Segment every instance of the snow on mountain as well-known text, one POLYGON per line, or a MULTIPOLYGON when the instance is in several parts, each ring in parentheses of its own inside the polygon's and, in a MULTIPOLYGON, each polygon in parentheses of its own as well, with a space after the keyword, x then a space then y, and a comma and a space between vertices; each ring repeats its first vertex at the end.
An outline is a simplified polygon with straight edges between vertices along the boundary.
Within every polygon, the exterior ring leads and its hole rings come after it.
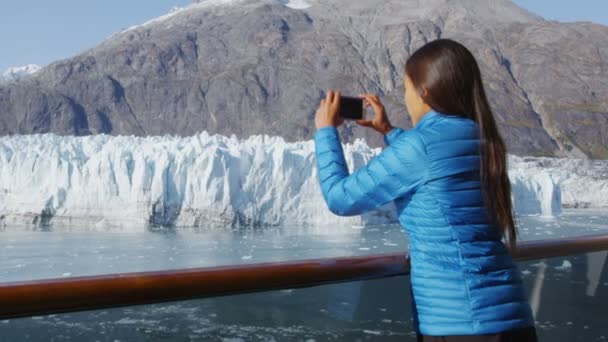
MULTIPOLYGON (((191 4, 183 7, 175 6, 166 14, 152 19, 142 24, 129 27, 118 33, 122 33, 150 25, 150 24, 163 22, 173 17, 178 14, 186 12, 190 10, 195 10, 205 8, 210 8, 224 6, 233 6, 245 3, 251 0, 193 0, 191 4)), ((278 0, 281 4, 294 9, 306 9, 312 5, 305 0, 278 0)))
MULTIPOLYGON (((388 9, 390 14, 397 18, 408 18, 419 17, 424 13, 435 10, 439 7, 445 6, 451 10, 451 6, 457 10, 464 6, 468 9, 474 9, 477 15, 485 17, 495 17, 507 21, 527 21, 539 18, 513 4, 509 1, 501 0, 487 4, 472 0, 464 0, 454 6, 446 0, 431 0, 421 3, 416 0, 398 0, 384 1, 381 5, 375 0, 360 0, 355 3, 349 0, 267 0, 271 2, 277 2, 289 8, 303 10, 311 7, 316 4, 339 7, 346 11, 366 9, 383 10, 388 9), (400 12, 395 13, 396 9, 400 12)), ((193 10, 240 5, 254 2, 260 0, 192 0, 191 4, 181 7, 176 5, 166 14, 152 19, 142 24, 132 26, 121 31, 120 33, 147 26, 150 24, 163 22, 177 14, 193 10)))
POLYGON ((118 33, 122 33, 150 25, 150 24, 163 22, 170 18, 174 17, 176 15, 193 9, 208 8, 218 6, 223 6, 236 5, 243 2, 248 0, 194 0, 193 3, 183 7, 177 6, 172 7, 168 13, 152 19, 139 25, 135 25, 127 28, 118 33))
MULTIPOLYGON (((195 227, 269 225, 363 225, 373 223, 396 223, 396 215, 392 204, 362 216, 340 217, 334 215, 327 209, 318 184, 314 154, 314 143, 310 141, 287 143, 281 137, 253 136, 245 140, 217 135, 211 136, 204 132, 191 137, 157 136, 146 137, 97 135, 82 137, 59 136, 54 134, 5 136, 0 138, 0 224, 40 224, 53 223, 72 224, 96 222, 101 226, 146 224, 195 227)), ((519 214, 557 215, 561 210, 560 197, 568 204, 606 207, 608 195, 607 162, 528 158, 510 157, 515 207, 519 214), (592 170, 578 168, 587 162, 592 164, 592 170), (579 180, 570 170, 587 175, 579 180)), ((360 167, 381 151, 367 146, 363 139, 343 146, 350 170, 360 167)))
POLYGON ((41 69, 41 66, 34 64, 29 64, 21 66, 13 67, 9 68, 0 75, 0 81, 4 81, 20 79, 26 77, 35 73, 41 69))
POLYGON ((311 4, 304 0, 281 0, 281 3, 288 7, 296 9, 305 9, 311 7, 311 4))

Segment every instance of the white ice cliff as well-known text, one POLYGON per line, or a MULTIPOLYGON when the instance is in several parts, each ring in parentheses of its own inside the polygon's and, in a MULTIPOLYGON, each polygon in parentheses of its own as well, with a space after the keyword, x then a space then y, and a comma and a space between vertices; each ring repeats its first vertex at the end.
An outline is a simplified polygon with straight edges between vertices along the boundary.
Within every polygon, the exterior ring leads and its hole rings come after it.
MULTIPOLYGON (((0 137, 0 225, 61 223, 66 224, 95 223, 100 226, 145 224, 198 227, 256 225, 356 225, 397 222, 392 204, 363 216, 353 217, 337 217, 327 209, 319 188, 312 141, 287 143, 280 137, 256 136, 243 140, 204 133, 189 137, 145 137, 100 135, 81 137, 66 137, 53 134, 35 135, 20 135, 0 137)), ((561 211, 561 201, 570 206, 608 207, 608 163, 559 159, 510 157, 510 172, 514 193, 514 205, 519 214, 555 215, 561 211)), ((369 147, 361 140, 344 146, 347 161, 351 170, 363 165, 381 151, 369 147)))
MULTIPOLYGON (((559 185, 561 189, 561 202, 563 207, 588 208, 608 208, 608 161, 604 160, 592 160, 557 158, 543 158, 510 156, 509 158, 511 179, 515 173, 533 179, 536 177, 544 178, 544 175, 549 175, 554 183, 559 185)), ((543 202, 548 205, 548 198, 543 202)), ((549 195, 545 190, 544 194, 549 195)))

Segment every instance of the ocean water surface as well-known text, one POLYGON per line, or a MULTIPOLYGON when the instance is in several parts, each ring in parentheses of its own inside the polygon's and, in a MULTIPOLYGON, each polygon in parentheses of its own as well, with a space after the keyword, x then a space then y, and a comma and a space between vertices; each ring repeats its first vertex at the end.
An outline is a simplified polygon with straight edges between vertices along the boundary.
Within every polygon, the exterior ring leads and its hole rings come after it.
MULTIPOLYGON (((413 341, 408 288, 408 276, 318 286, 309 288, 265 292, 124 308, 42 316, 0 321, 0 341, 413 341)), ((105 228, 83 226, 65 227, 4 227, 0 232, 0 281, 5 282, 101 274, 309 259, 401 252, 407 251, 407 237, 399 225, 332 227, 271 227, 244 229, 210 228, 202 229, 105 228)), ((536 318, 540 340, 563 341, 608 341, 608 251, 518 263, 536 318)), ((608 210, 568 209, 560 217, 550 218, 523 216, 518 218, 521 240, 555 239, 565 237, 608 233, 608 210)))

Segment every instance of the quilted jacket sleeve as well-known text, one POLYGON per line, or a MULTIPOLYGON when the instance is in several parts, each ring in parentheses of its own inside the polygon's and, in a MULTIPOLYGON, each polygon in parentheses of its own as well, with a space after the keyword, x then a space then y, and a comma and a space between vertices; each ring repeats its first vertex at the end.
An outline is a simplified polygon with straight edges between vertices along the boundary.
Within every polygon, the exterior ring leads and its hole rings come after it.
POLYGON ((387 138, 390 145, 365 165, 349 175, 349 171, 344 156, 337 129, 332 126, 318 129, 314 135, 316 158, 321 188, 325 200, 330 210, 336 215, 345 216, 358 215, 381 206, 397 198, 412 192, 425 181, 428 171, 424 145, 417 133, 400 130, 390 132, 387 138))

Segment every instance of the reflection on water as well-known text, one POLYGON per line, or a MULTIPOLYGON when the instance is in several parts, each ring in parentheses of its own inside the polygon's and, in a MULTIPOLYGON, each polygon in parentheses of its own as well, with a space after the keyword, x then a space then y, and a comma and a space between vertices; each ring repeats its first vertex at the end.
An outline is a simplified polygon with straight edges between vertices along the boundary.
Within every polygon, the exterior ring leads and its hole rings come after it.
MULTIPOLYGON (((0 341, 190 341, 412 341, 408 276, 320 286, 304 289, 276 291, 191 301, 0 321, 0 341)), ((399 226, 378 226, 374 227, 346 227, 333 229, 291 228, 240 231, 196 230, 155 232, 149 231, 133 232, 54 228, 47 231, 29 231, 9 228, 0 233, 0 275, 3 281, 133 271, 342 256, 404 251, 408 242, 399 226)), ((608 251, 526 262, 519 265, 536 317, 540 341, 608 341, 608 251)), ((519 218, 520 232, 524 240, 552 238, 608 232, 608 213, 584 210, 568 210, 559 220, 530 217, 519 218)))

